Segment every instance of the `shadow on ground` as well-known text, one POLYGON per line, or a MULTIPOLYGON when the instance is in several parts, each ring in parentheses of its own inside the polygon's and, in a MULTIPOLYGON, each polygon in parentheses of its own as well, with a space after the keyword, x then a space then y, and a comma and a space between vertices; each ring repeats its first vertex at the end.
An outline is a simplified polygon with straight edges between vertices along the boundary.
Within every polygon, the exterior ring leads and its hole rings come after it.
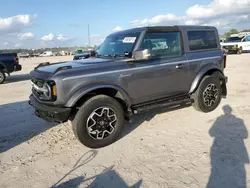
POLYGON ((3 105, 0 105, 0 153, 4 152, 22 143, 27 141, 33 137, 49 129, 56 124, 46 122, 38 118, 34 115, 34 111, 32 107, 28 104, 28 101, 23 101, 21 102, 11 103, 3 105))
MULTIPOLYGON (((34 115, 34 110, 28 103, 28 101, 22 101, 24 102, 19 102, 2 105, 0 105, 0 146, 0 153, 4 152, 20 144, 29 140, 35 136, 40 134, 44 132, 57 124, 44 121, 34 115)), ((182 105, 177 107, 161 110, 156 110, 145 113, 141 115, 135 116, 134 121, 130 124, 126 125, 121 138, 127 135, 139 126, 146 121, 150 121, 156 114, 164 113, 186 107, 190 105, 182 105)))
POLYGON ((248 132, 243 120, 239 118, 232 114, 232 109, 229 105, 223 106, 224 115, 218 117, 212 126, 209 132, 210 136, 215 138, 210 152, 211 162, 211 174, 206 188, 217 188, 221 187, 234 188, 238 187, 245 188, 247 187, 246 182, 246 173, 245 164, 249 163, 249 158, 246 147, 243 140, 248 138, 248 132))
POLYGON ((181 104, 181 105, 168 108, 166 108, 154 110, 149 111, 145 113, 139 115, 135 115, 133 120, 132 123, 127 123, 127 124, 124 129, 122 135, 120 139, 124 137, 129 134, 143 123, 146 121, 151 121, 156 115, 173 111, 189 107, 192 105, 188 104, 181 104))
POLYGON ((17 82, 19 82, 23 81, 30 80, 31 77, 30 74, 22 74, 18 75, 11 75, 6 77, 6 81, 3 83, 5 84, 17 82))
POLYGON ((76 188, 83 184, 84 183, 88 183, 88 187, 93 188, 97 187, 108 188, 129 188, 127 187, 139 188, 142 183, 142 180, 140 180, 132 186, 128 186, 127 184, 113 168, 115 167, 113 166, 111 167, 106 169, 101 173, 97 175, 92 177, 86 178, 84 176, 80 176, 76 177, 64 182, 62 182, 62 180, 79 168, 91 161, 93 159, 94 159, 98 152, 97 150, 91 150, 86 153, 80 158, 79 159, 70 171, 63 176, 59 181, 52 186, 54 188, 65 188, 72 187, 76 188))

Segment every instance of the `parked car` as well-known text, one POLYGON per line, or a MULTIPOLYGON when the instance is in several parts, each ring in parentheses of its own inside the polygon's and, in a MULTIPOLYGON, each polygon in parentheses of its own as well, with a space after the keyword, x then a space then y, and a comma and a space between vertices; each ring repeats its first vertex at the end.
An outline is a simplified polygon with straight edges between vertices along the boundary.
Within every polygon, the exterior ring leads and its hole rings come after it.
POLYGON ((19 63, 19 59, 18 58, 17 53, 2 53, 4 54, 0 54, 0 84, 4 83, 6 79, 6 74, 10 75, 10 73, 17 71, 21 71, 22 67, 19 63))
POLYGON ((95 57, 96 53, 95 50, 90 50, 88 51, 84 51, 80 54, 78 54, 74 55, 73 60, 85 59, 91 57, 95 57))
POLYGON ((99 51, 98 57, 85 59, 77 61, 61 62, 54 64, 47 63, 38 65, 31 73, 33 86, 29 102, 34 108, 37 116, 47 121, 59 122, 72 121, 74 133, 81 143, 90 148, 99 148, 109 145, 118 139, 124 127, 124 120, 131 121, 133 115, 146 112, 153 109, 170 107, 182 104, 192 104, 196 110, 206 113, 216 110, 222 98, 227 96, 227 77, 223 74, 226 66, 226 59, 221 50, 218 32, 215 27, 201 26, 160 26, 158 27, 144 27, 125 30, 108 35, 99 51), (154 44, 160 41, 162 48, 153 49, 154 44), (161 44, 165 41, 165 45, 161 44))
POLYGON ((39 57, 40 54, 38 53, 32 53, 31 52, 30 57, 39 57))
POLYGON ((53 52, 53 56, 63 56, 58 52, 53 52))
POLYGON ((17 54, 19 58, 26 58, 30 57, 30 54, 26 52, 22 52, 17 54))
POLYGON ((53 55, 52 51, 46 51, 39 55, 40 57, 44 57, 53 56, 53 55))
POLYGON ((240 53, 245 52, 250 51, 250 36, 238 37, 240 36, 230 36, 232 37, 228 37, 225 41, 221 43, 221 45, 223 49, 226 53, 233 53, 242 54, 240 53))

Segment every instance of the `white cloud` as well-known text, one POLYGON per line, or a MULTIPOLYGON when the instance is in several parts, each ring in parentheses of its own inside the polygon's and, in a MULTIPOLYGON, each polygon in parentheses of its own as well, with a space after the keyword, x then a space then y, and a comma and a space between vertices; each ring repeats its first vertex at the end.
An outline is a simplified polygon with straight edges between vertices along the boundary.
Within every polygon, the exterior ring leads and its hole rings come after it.
POLYGON ((131 24, 137 26, 154 25, 162 24, 172 22, 178 22, 182 21, 183 18, 181 17, 179 17, 173 14, 167 14, 165 15, 158 15, 151 18, 150 19, 146 18, 142 20, 135 20, 131 22, 131 24))
POLYGON ((32 39, 36 36, 32 33, 30 32, 26 32, 28 33, 19 34, 19 37, 21 40, 32 39))
POLYGON ((70 39, 66 37, 62 34, 60 34, 57 36, 57 40, 62 41, 66 41, 70 39))
POLYGON ((246 28, 250 27, 250 0, 212 0, 209 4, 203 5, 195 5, 187 9, 186 13, 182 16, 177 16, 173 14, 156 15, 156 16, 149 18, 143 18, 145 19, 131 21, 131 26, 144 26, 167 25, 178 25, 182 24, 189 25, 208 25, 215 26, 221 30, 235 27, 246 28))
POLYGON ((241 14, 250 13, 250 0, 215 0, 213 1, 207 5, 195 5, 191 7, 186 11, 186 15, 191 18, 199 19, 206 18, 216 18, 214 17, 236 14, 241 14))
POLYGON ((24 15, 18 15, 5 18, 0 18, 0 33, 10 33, 19 32, 23 30, 25 28, 31 25, 36 16, 37 15, 22 14, 24 15))
POLYGON ((52 41, 57 41, 55 40, 60 41, 67 41, 71 39, 67 37, 62 34, 54 35, 56 34, 51 33, 47 35, 45 35, 40 39, 45 42, 52 41))
POLYGON ((113 30, 115 32, 123 30, 124 29, 120 26, 116 26, 113 30))
POLYGON ((43 41, 53 41, 55 39, 55 35, 53 33, 49 33, 51 34, 45 35, 40 39, 43 41))
POLYGON ((9 43, 8 42, 4 42, 4 46, 7 46, 9 43))

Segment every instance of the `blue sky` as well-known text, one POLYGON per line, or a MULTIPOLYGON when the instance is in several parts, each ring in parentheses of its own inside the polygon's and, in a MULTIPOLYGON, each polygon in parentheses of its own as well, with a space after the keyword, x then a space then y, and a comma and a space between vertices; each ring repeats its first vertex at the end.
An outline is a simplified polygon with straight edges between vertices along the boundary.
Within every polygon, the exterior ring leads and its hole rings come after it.
POLYGON ((239 1, 233 0, 185 0, 181 1, 163 0, 150 0, 146 1, 139 0, 135 1, 131 0, 115 0, 95 0, 87 1, 81 0, 65 1, 45 0, 41 1, 27 0, 18 1, 16 0, 9 0, 4 2, 0 8, 0 48, 7 48, 22 47, 37 48, 49 46, 63 46, 86 45, 88 41, 87 34, 87 25, 90 24, 91 44, 98 44, 110 33, 114 31, 134 27, 149 25, 195 24, 210 25, 216 26, 222 32, 234 27, 238 29, 250 28, 250 0, 239 1))

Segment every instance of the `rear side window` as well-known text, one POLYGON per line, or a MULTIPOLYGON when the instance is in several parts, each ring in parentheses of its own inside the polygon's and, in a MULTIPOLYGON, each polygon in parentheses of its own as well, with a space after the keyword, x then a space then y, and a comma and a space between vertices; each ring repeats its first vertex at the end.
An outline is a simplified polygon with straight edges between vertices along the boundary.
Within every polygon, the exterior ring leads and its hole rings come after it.
POLYGON ((189 47, 191 51, 200 50, 204 50, 217 48, 217 40, 215 31, 188 31, 188 35, 189 47))

